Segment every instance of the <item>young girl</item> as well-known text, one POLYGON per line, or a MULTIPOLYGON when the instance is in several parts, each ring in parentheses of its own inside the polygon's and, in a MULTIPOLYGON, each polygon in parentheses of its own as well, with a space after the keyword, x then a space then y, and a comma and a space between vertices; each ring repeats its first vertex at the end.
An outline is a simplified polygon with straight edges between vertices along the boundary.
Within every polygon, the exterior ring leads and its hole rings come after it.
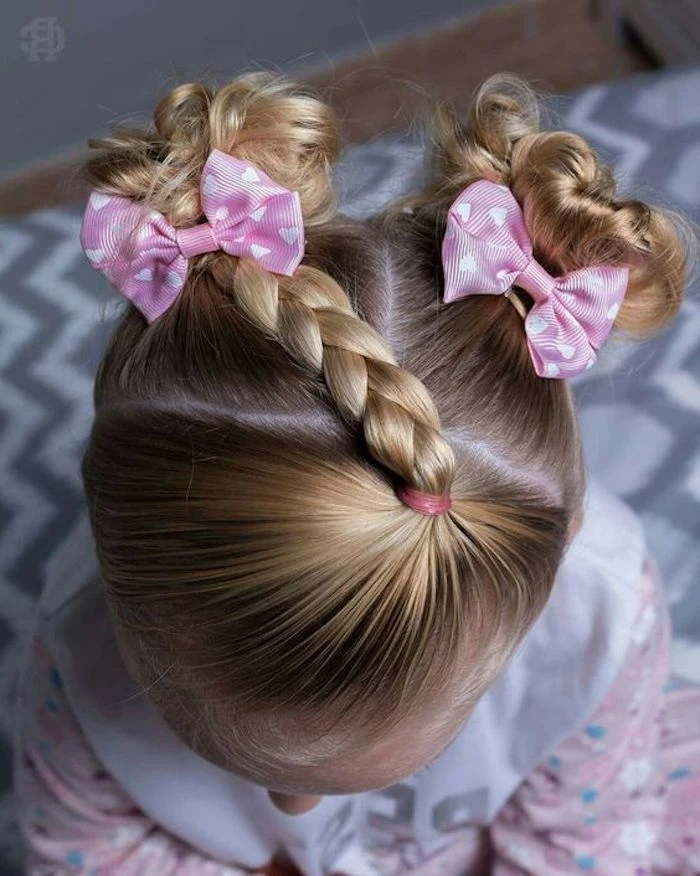
POLYGON ((40 617, 22 685, 17 727, 17 782, 31 875, 195 876, 297 870, 304 874, 600 874, 624 876, 700 874, 700 691, 668 692, 669 613, 638 522, 629 510, 586 479, 568 379, 590 368, 612 328, 648 333, 674 316, 683 292, 687 256, 674 217, 635 200, 618 200, 611 174, 577 135, 538 130, 536 104, 523 84, 499 77, 481 88, 465 126, 447 108, 438 111, 431 176, 423 191, 364 224, 336 215, 329 173, 338 148, 332 113, 304 89, 258 73, 213 90, 197 83, 177 87, 156 106, 153 130, 121 129, 100 142, 86 169, 92 188, 81 239, 89 261, 130 301, 96 374, 95 419, 82 467, 90 517, 49 563, 40 617))

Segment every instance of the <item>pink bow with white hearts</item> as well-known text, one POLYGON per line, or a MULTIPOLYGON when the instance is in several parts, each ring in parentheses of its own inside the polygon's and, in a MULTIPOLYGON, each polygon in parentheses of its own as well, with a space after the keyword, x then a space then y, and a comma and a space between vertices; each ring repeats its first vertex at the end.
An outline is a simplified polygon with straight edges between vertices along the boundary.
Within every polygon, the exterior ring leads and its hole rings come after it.
POLYGON ((304 227, 299 195, 276 184, 258 168, 214 148, 204 165, 200 184, 201 207, 207 221, 188 228, 173 228, 163 215, 128 198, 94 191, 90 197, 82 220, 81 243, 88 260, 152 322, 173 304, 186 282, 189 259, 199 254, 220 249, 234 256, 252 259, 272 273, 292 275, 304 256, 304 227))
POLYGON ((534 258, 532 245, 520 206, 509 188, 486 180, 481 180, 467 187, 454 202, 449 210, 442 252, 445 281, 444 301, 448 303, 476 294, 506 294, 515 285, 529 293, 534 303, 525 320, 528 349, 539 377, 568 378, 579 374, 595 364, 598 352, 610 333, 628 284, 630 270, 626 267, 604 266, 587 267, 559 277, 552 277, 534 258))

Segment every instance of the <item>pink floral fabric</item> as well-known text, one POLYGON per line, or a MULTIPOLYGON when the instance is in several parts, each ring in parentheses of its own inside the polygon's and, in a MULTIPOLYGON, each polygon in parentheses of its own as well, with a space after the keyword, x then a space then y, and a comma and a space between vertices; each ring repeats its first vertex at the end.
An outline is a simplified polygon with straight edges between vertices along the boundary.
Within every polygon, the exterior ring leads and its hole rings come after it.
POLYGON ((657 575, 649 568, 638 582, 642 604, 623 671, 594 716, 573 736, 565 741, 522 785, 501 812, 490 832, 496 856, 492 876, 587 874, 603 876, 692 876, 700 873, 700 688, 671 691, 669 687, 670 621, 657 575))
MULTIPOLYGON (((386 876, 410 871, 421 876, 497 876, 597 874, 601 876, 697 876, 700 872, 700 688, 669 690, 669 619, 658 578, 649 568, 638 582, 642 605, 623 670, 599 708, 576 734, 563 742, 521 785, 487 832, 465 827, 447 850, 427 861, 415 837, 373 856, 378 872, 386 876)), ((30 668, 21 685, 16 778, 22 828, 28 851, 27 873, 32 876, 235 876, 244 871, 209 859, 153 823, 106 772, 87 743, 65 697, 60 679, 39 633, 35 639, 30 668)))
POLYGON ((133 801, 104 768, 88 744, 65 696, 61 680, 43 640, 39 633, 34 639, 30 670, 23 680, 18 706, 21 747, 16 751, 15 782, 20 808, 20 823, 27 850, 26 876, 195 876, 238 876, 245 871, 210 860, 172 835, 163 831, 135 806, 133 801))

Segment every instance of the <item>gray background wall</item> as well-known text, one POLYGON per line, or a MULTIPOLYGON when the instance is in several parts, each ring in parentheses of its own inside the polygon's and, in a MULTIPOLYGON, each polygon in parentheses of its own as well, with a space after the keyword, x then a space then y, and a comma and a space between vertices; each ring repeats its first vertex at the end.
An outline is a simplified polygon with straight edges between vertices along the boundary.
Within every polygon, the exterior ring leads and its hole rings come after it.
POLYGON ((99 133, 109 124, 128 115, 148 113, 156 98, 176 82, 208 75, 219 81, 255 64, 296 72, 332 63, 406 33, 417 31, 506 0, 244 0, 7 0, 0 4, 0 93, 3 127, 0 143, 0 174, 18 171, 35 162, 84 145, 85 137, 99 133), (65 45, 53 60, 30 61, 27 47, 28 35, 19 32, 36 18, 55 18, 65 37, 65 45))

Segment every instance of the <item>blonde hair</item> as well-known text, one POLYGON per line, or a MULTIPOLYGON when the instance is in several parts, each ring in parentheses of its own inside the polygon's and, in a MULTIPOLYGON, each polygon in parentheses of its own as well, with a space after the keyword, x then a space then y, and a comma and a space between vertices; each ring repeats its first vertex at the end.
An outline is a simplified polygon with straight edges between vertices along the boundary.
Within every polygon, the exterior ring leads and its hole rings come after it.
POLYGON ((602 260, 632 266, 632 281, 618 320, 622 327, 651 330, 676 311, 683 289, 685 257, 673 217, 635 201, 615 201, 613 180, 584 141, 568 132, 539 133, 531 93, 517 80, 492 79, 478 94, 466 126, 445 106, 437 111, 433 173, 425 189, 412 197, 410 214, 396 207, 363 224, 336 214, 329 169, 339 150, 332 112, 307 89, 261 72, 216 88, 194 83, 175 88, 156 106, 153 129, 120 129, 89 144, 99 150, 85 165, 93 188, 129 196, 162 212, 178 228, 203 221, 198 194, 202 166, 213 147, 248 160, 301 197, 307 238, 305 259, 292 278, 269 274, 253 262, 217 252, 192 258, 186 287, 174 305, 152 326, 129 304, 102 360, 95 383, 95 418, 82 469, 104 584, 115 619, 155 684, 148 693, 194 746, 195 731, 210 735, 228 719, 227 742, 307 763, 327 755, 338 716, 352 716, 368 725, 399 720, 417 699, 448 684, 458 660, 465 663, 464 697, 478 699, 547 601, 583 491, 581 452, 569 388, 563 381, 538 379, 529 360, 521 317, 505 299, 485 295, 442 307, 440 247, 448 206, 464 186, 481 176, 509 184, 523 206, 539 258, 551 268, 567 269, 602 260), (404 506, 395 495, 399 483, 434 494, 452 493, 452 510, 443 516, 427 517, 404 506), (305 733, 282 727, 284 712, 304 715, 305 733))

